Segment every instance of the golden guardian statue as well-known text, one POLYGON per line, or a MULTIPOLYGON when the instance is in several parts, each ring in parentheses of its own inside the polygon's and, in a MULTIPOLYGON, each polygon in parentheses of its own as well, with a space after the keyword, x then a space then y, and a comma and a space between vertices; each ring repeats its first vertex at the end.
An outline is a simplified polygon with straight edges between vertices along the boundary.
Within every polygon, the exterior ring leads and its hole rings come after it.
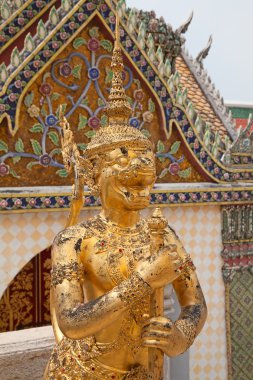
MULTIPOLYGON (((98 380, 121 379, 158 380, 163 379, 163 355, 176 356, 188 349, 202 328, 206 318, 206 306, 191 258, 185 251, 180 241, 158 208, 150 219, 141 219, 139 211, 148 207, 150 191, 156 180, 155 161, 151 143, 140 131, 129 126, 128 122, 131 111, 122 83, 123 60, 117 36, 113 54, 112 63, 113 79, 106 111, 109 121, 108 126, 100 129, 88 144, 84 157, 80 156, 67 121, 62 117, 61 125, 63 129, 63 156, 66 167, 70 170, 73 166, 76 174, 76 185, 68 227, 57 235, 52 248, 51 297, 51 311, 56 343, 45 372, 44 380, 98 380), (83 203, 82 191, 85 181, 94 194, 99 194, 103 208, 100 215, 76 225, 78 213, 83 203), (181 308, 181 313, 176 323, 163 316, 163 287, 170 283, 174 286, 181 308)), ((117 22, 117 35, 119 27, 117 22)))

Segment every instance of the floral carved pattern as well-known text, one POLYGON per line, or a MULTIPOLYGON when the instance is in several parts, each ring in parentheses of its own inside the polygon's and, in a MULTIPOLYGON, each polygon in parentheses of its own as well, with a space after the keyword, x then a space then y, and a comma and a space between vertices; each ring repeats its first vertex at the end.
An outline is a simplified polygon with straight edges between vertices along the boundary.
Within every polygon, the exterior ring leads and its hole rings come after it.
POLYGON ((42 326, 50 323, 50 289, 51 249, 50 248, 41 252, 25 265, 12 281, 4 293, 0 301, 0 332, 17 330, 25 328, 42 326))
POLYGON ((24 325, 30 325, 32 321, 33 297, 33 287, 34 273, 32 273, 33 267, 33 263, 29 262, 21 273, 18 274, 15 279, 11 285, 11 290, 5 292, 2 299, 0 303, 0 312, 1 316, 0 321, 0 331, 9 331, 18 329, 24 325))

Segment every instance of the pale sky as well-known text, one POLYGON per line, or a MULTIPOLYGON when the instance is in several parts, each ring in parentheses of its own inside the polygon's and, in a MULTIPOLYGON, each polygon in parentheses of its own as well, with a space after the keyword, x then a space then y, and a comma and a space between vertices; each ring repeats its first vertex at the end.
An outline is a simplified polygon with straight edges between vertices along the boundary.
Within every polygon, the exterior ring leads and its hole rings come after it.
POLYGON ((250 103, 253 105, 253 96, 251 88, 253 84, 253 30, 252 25, 253 15, 253 0, 126 0, 128 6, 146 10, 155 10, 157 17, 163 16, 166 22, 171 24, 175 29, 181 25, 189 16, 192 10, 194 11, 194 17, 186 35, 186 47, 194 58, 206 46, 209 36, 213 34, 213 43, 208 56, 204 61, 204 65, 207 69, 210 76, 226 102, 234 101, 250 103))

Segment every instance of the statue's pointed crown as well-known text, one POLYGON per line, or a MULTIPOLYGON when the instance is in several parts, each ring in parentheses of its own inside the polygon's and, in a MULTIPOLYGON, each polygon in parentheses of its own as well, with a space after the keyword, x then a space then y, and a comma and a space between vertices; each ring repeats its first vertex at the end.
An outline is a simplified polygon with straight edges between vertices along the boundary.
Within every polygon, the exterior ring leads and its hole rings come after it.
POLYGON ((116 15, 116 36, 111 64, 113 75, 111 87, 107 105, 104 111, 108 117, 108 126, 100 128, 87 146, 87 148, 85 152, 87 156, 91 158, 106 151, 112 150, 118 147, 133 147, 137 149, 153 148, 151 142, 145 137, 141 131, 129 125, 129 120, 132 110, 127 98, 123 84, 123 73, 124 69, 122 53, 120 46, 120 41, 119 18, 117 13, 116 15))

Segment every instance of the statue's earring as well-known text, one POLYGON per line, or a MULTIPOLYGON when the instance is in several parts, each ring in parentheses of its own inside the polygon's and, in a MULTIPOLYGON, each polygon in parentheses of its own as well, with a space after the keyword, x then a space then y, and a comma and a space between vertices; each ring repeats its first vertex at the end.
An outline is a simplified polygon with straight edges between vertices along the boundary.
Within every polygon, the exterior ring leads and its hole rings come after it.
POLYGON ((88 159, 80 156, 79 163, 79 171, 80 175, 84 178, 85 185, 86 184, 94 195, 97 195, 97 190, 98 192, 97 186, 95 183, 95 181, 96 175, 94 167, 91 161, 88 159))

